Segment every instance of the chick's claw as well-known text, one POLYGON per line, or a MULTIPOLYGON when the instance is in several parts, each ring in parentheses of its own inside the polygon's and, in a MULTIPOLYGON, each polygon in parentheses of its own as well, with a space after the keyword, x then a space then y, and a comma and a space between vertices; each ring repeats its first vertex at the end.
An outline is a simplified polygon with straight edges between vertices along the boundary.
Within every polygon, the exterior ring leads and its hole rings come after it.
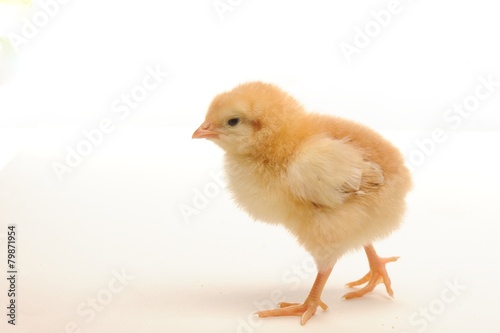
POLYGON ((278 304, 279 308, 271 310, 260 311, 256 313, 259 317, 288 316, 301 316, 301 324, 305 325, 308 320, 314 315, 319 305, 323 310, 327 310, 328 306, 320 300, 307 299, 304 303, 292 303, 282 302, 278 304))

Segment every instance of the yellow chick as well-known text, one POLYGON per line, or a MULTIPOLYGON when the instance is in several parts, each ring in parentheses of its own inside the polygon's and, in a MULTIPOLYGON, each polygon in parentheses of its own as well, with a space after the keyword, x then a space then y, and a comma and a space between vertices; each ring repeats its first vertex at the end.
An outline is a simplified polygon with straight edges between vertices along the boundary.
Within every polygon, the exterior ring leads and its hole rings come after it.
POLYGON ((193 138, 205 138, 220 146, 225 152, 225 163, 228 179, 228 187, 239 206, 248 212, 253 218, 270 223, 282 225, 290 231, 314 258, 318 269, 317 277, 309 294, 303 303, 280 303, 277 309, 257 312, 259 317, 301 315, 301 325, 305 324, 316 311, 318 306, 325 310, 327 306, 320 298, 328 278, 337 260, 348 251, 364 247, 369 263, 369 271, 362 279, 346 284, 350 287, 367 284, 362 288, 344 295, 345 299, 360 297, 373 290, 378 283, 384 283, 389 295, 393 295, 385 264, 397 260, 398 257, 380 258, 371 243, 387 236, 400 226, 405 210, 405 197, 412 184, 410 174, 398 149, 374 131, 360 124, 336 117, 306 112, 295 99, 274 85, 260 82, 248 82, 215 97, 210 106, 204 122, 193 134, 193 138))

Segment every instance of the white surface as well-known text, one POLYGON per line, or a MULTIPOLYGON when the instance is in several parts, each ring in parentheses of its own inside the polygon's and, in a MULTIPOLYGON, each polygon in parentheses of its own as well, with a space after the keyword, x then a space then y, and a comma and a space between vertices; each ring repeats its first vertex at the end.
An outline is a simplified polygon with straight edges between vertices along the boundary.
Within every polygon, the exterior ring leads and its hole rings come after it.
MULTIPOLYGON (((464 2, 401 1, 405 9, 348 65, 339 48, 340 41, 352 41, 356 26, 362 27, 371 20, 370 11, 385 9, 388 2, 365 1, 339 5, 323 1, 242 1, 221 22, 210 1, 127 4, 120 2, 68 2, 16 55, 17 69, 0 87, 0 318, 1 332, 303 332, 453 332, 492 331, 500 327, 495 287, 499 277, 497 244, 500 215, 498 197, 500 160, 496 156, 500 140, 499 87, 453 130, 444 117, 446 110, 474 95, 480 76, 500 80, 497 12, 488 1, 464 2), (402 229, 375 246, 381 255, 401 255, 401 260, 388 266, 396 299, 389 299, 380 285, 370 296, 346 302, 339 298, 348 291, 343 285, 366 274, 367 264, 363 252, 350 253, 337 264, 322 297, 331 309, 319 312, 302 328, 298 318, 257 319, 250 315, 261 305, 270 305, 270 300, 303 301, 316 276, 309 257, 285 230, 251 220, 233 204, 227 192, 212 177, 221 170, 221 151, 210 142, 190 140, 214 94, 252 78, 277 83, 298 97, 307 108, 359 120, 382 132, 401 149, 409 161, 422 150, 416 142, 428 141, 436 127, 446 131, 446 139, 414 165, 415 189, 408 198, 409 209, 402 229), (95 129, 107 117, 116 126, 61 183, 50 166, 55 161, 64 162, 67 146, 74 148, 85 139, 81 131, 95 129), (18 323, 15 328, 6 323, 6 226, 12 222, 18 225, 18 323), (169 72, 169 76, 123 119, 112 110, 114 101, 141 84, 150 67, 169 72), (214 191, 213 197, 187 222, 179 212, 182 205, 192 205, 198 191, 214 191), (106 304, 93 312, 87 304, 97 297, 106 304), (122 271, 131 278, 122 287, 115 276, 122 271), (449 291, 449 282, 465 286, 466 290, 449 291), (430 307, 430 317, 423 319, 421 312, 430 307), (73 321, 75 330, 66 329, 73 321)), ((37 1, 32 9, 4 12, 0 33, 21 32, 23 15, 30 17, 39 10, 37 1)))

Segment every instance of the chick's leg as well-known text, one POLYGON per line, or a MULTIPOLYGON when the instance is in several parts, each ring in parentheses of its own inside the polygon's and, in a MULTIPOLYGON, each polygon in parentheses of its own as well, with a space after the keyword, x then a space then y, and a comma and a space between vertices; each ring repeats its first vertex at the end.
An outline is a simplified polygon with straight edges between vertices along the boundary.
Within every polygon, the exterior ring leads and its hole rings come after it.
POLYGON ((304 303, 288 303, 284 302, 280 303, 278 309, 262 311, 255 313, 260 317, 283 316, 301 316, 301 324, 304 325, 316 311, 318 306, 327 311, 328 307, 324 302, 321 301, 320 297, 325 285, 332 270, 332 267, 326 270, 318 273, 313 286, 309 294, 304 303))
POLYGON ((378 256, 373 246, 371 244, 364 247, 369 262, 370 270, 365 276, 358 280, 348 283, 347 286, 352 288, 352 287, 368 283, 364 287, 356 291, 345 294, 342 298, 349 299, 359 297, 361 297, 373 290, 377 284, 384 283, 388 294, 393 297, 393 291, 391 287, 391 281, 385 267, 386 263, 395 261, 399 259, 399 257, 382 258, 378 256))

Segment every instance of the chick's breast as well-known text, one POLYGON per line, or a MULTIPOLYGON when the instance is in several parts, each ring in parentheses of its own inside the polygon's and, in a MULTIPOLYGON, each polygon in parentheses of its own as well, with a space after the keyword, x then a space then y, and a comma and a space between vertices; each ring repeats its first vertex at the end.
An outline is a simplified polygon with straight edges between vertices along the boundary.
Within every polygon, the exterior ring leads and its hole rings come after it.
POLYGON ((228 182, 228 188, 232 194, 237 204, 247 212, 252 217, 257 220, 274 224, 289 224, 296 220, 292 215, 294 204, 292 198, 288 193, 286 184, 281 173, 268 170, 257 161, 244 160, 235 156, 230 156, 226 155, 226 171, 228 182))

